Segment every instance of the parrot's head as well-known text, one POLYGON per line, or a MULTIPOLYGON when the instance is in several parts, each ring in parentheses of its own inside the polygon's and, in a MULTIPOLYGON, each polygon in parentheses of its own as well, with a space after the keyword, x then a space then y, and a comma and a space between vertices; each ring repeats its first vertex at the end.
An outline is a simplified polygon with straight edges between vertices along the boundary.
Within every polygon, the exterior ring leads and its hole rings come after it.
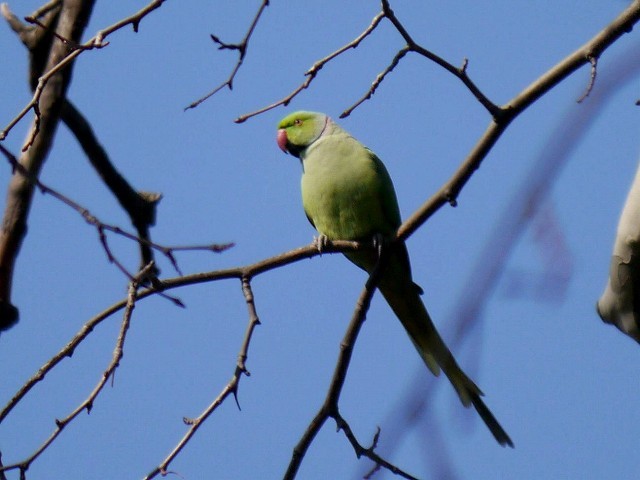
POLYGON ((299 158, 303 151, 316 141, 323 133, 330 120, 328 116, 322 113, 303 111, 299 111, 291 114, 282 119, 278 125, 277 140, 277 144, 285 153, 289 153, 299 158))

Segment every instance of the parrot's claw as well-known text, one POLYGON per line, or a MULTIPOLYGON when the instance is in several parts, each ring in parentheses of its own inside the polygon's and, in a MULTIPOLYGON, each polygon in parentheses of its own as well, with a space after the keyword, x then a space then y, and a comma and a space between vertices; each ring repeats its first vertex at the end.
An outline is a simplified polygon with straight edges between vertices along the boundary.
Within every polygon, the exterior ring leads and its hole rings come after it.
POLYGON ((382 255, 383 251, 387 246, 389 242, 388 241, 382 234, 378 233, 376 233, 375 235, 374 233, 372 240, 373 248, 377 251, 378 257, 379 259, 382 255))
POLYGON ((321 255, 323 252, 330 243, 330 241, 326 235, 321 234, 316 237, 313 237, 313 243, 321 255))

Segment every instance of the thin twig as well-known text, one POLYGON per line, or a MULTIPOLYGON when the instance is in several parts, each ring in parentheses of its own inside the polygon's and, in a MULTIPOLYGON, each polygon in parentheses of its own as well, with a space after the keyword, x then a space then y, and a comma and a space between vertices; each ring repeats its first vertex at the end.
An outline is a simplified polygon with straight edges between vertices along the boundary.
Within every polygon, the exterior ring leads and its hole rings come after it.
POLYGON ((139 22, 148 14, 162 5, 167 0, 153 0, 146 6, 134 14, 100 31, 93 37, 73 51, 52 68, 39 78, 32 99, 8 124, 0 133, 0 141, 5 140, 8 134, 19 121, 33 108, 36 118, 36 128, 32 130, 32 134, 23 148, 24 151, 29 148, 38 132, 38 127, 40 115, 38 108, 39 101, 44 87, 48 82, 52 76, 72 63, 75 58, 85 51, 92 48, 103 48, 109 44, 103 40, 112 33, 128 25, 132 25, 135 32, 138 31, 139 22))
POLYGON ((80 50, 82 49, 89 50, 97 47, 94 45, 87 46, 78 43, 70 39, 64 37, 56 32, 57 31, 52 30, 50 26, 46 25, 39 20, 36 16, 26 16, 25 19, 26 22, 36 25, 41 28, 50 32, 53 36, 59 40, 64 44, 71 50, 80 50))
POLYGON ((386 76, 393 71, 403 57, 411 50, 409 46, 406 46, 397 52, 389 66, 378 75, 365 95, 350 107, 345 110, 340 114, 339 118, 346 118, 360 105, 371 98, 386 76))
POLYGON ((492 116, 496 117, 502 114, 501 109, 488 99, 469 77, 467 71, 468 59, 464 60, 462 67, 456 67, 442 58, 416 43, 403 25, 398 19, 391 8, 388 0, 381 0, 382 10, 375 16, 367 29, 357 38, 316 63, 305 73, 307 79, 291 93, 280 100, 253 112, 242 115, 235 120, 236 123, 241 123, 252 117, 263 113, 279 106, 287 106, 292 99, 309 86, 321 68, 329 61, 351 48, 356 48, 362 40, 374 30, 383 18, 387 18, 408 44, 397 52, 389 67, 379 74, 366 94, 357 102, 341 114, 341 119, 347 116, 357 107, 370 98, 389 72, 393 70, 404 56, 410 51, 418 53, 439 65, 457 77, 469 90, 474 96, 489 112, 492 116))
POLYGON ((39 448, 26 459, 20 462, 2 467, 2 471, 6 471, 19 469, 22 475, 30 466, 56 439, 62 432, 66 426, 70 423, 83 411, 90 412, 96 399, 110 378, 112 378, 122 359, 125 340, 131 323, 131 319, 137 296, 137 292, 140 282, 145 280, 148 274, 153 268, 153 263, 150 263, 137 274, 130 284, 121 326, 110 363, 102 374, 100 379, 94 388, 83 402, 79 405, 65 418, 55 420, 56 428, 46 440, 41 444, 39 448))
MULTIPOLYGON (((454 203, 459 193, 482 160, 513 119, 544 94, 578 68, 586 63, 589 55, 599 54, 633 26, 640 17, 640 1, 636 0, 608 27, 575 53, 571 55, 534 82, 500 110, 506 114, 495 119, 465 161, 451 179, 436 196, 426 202, 399 230, 398 237, 403 240, 419 227, 432 214, 447 202, 454 203), (589 50, 587 56, 584 49, 589 50)), ((161 288, 166 289, 207 281, 220 280, 226 278, 251 278, 261 273, 298 260, 319 254, 314 244, 252 265, 246 268, 224 270, 174 279, 161 282, 161 288)), ((345 348, 341 351, 340 356, 346 358, 345 362, 338 362, 332 382, 327 398, 335 394, 336 405, 346 374, 353 345, 345 341, 345 348)), ((357 324, 352 320, 349 331, 355 330, 353 341, 361 325, 373 291, 368 286, 361 296, 362 302, 356 310, 361 312, 362 318, 357 324)), ((336 248, 359 248, 358 244, 335 242, 336 248)), ((150 289, 139 294, 138 299, 157 293, 157 289, 150 289)), ((315 435, 314 432, 305 447, 308 448, 315 435)), ((117 306, 114 311, 124 307, 127 303, 117 306)), ((317 428, 322 426, 326 417, 317 428)), ((105 317, 94 323, 100 323, 105 317)))
POLYGON ((0 151, 7 159, 13 170, 21 174, 36 186, 41 193, 50 195, 75 211, 90 225, 96 228, 99 238, 109 262, 113 263, 126 275, 129 280, 133 280, 134 276, 123 266, 113 254, 109 246, 105 232, 107 231, 161 252, 171 263, 178 274, 183 275, 173 253, 177 251, 209 251, 220 253, 232 247, 234 243, 222 243, 188 246, 164 246, 151 241, 147 238, 142 238, 119 227, 101 221, 86 208, 69 197, 47 185, 26 171, 13 154, 0 143, 0 151))
POLYGON ((31 16, 35 18, 40 18, 52 10, 56 8, 61 4, 62 0, 52 0, 45 4, 41 7, 34 11, 34 12, 31 16))
POLYGON ((249 41, 263 12, 269 4, 269 0, 263 0, 245 36, 241 42, 237 44, 229 44, 221 41, 216 35, 210 34, 212 41, 219 45, 218 50, 234 50, 238 51, 238 59, 227 80, 199 99, 184 108, 185 111, 196 107, 227 86, 229 90, 233 90, 233 83, 238 72, 244 60, 249 45, 249 41))
MULTIPOLYGON (((104 183, 111 192, 128 215, 137 233, 137 237, 145 241, 139 243, 140 251, 140 267, 154 260, 153 250, 149 247, 150 237, 149 228, 155 224, 157 206, 162 197, 161 194, 135 190, 113 165, 106 151, 100 143, 93 129, 88 121, 82 114, 68 99, 64 104, 61 111, 61 119, 67 125, 78 141, 90 162, 104 183)), ((173 266, 177 269, 177 264, 172 261, 173 266)))
MULTIPOLYGON (((169 279, 160 280, 149 288, 137 293, 137 302, 160 292, 196 284, 233 279, 252 278, 271 270, 320 255, 315 242, 307 246, 298 248, 260 261, 249 265, 227 269, 181 276, 169 279)), ((43 365, 38 370, 16 393, 0 412, 0 424, 26 394, 65 358, 72 356, 75 350, 88 336, 93 330, 105 320, 126 306, 126 298, 110 306, 86 322, 81 328, 66 344, 63 348, 43 365)), ((324 247, 322 254, 326 254, 353 251, 365 248, 357 242, 345 241, 334 241, 324 247)))
POLYGON ((250 277, 243 275, 241 278, 242 291, 246 301, 249 315, 249 321, 240 349, 236 366, 232 378, 225 386, 220 393, 206 409, 197 418, 184 418, 183 421, 190 427, 166 458, 145 477, 145 480, 149 480, 160 474, 164 476, 168 473, 167 469, 173 460, 189 442, 203 422, 232 394, 239 409, 238 392, 239 384, 243 375, 250 376, 250 374, 246 367, 246 362, 250 344, 254 330, 260 323, 256 310, 254 297, 250 283, 250 277))
POLYGON ((287 106, 291 101, 295 97, 302 91, 308 87, 321 69, 331 60, 348 50, 357 48, 366 37, 373 32, 380 22, 385 16, 383 12, 379 12, 373 19, 369 26, 355 39, 312 65, 310 69, 305 72, 306 80, 286 97, 278 101, 260 109, 250 113, 242 115, 235 120, 236 123, 241 123, 252 117, 270 110, 279 106, 287 106))
MULTIPOLYGON (((15 264, 19 252, 26 234, 27 222, 34 192, 34 185, 21 175, 13 175, 9 180, 0 236, 0 331, 9 328, 18 321, 19 314, 18 310, 11 302, 11 294, 15 264)), ((51 149, 59 120, 61 107, 71 80, 72 72, 72 63, 68 68, 51 75, 50 84, 46 89, 40 84, 40 102, 34 106, 35 116, 31 124, 23 150, 30 150, 21 156, 20 163, 30 175, 38 176, 51 149)), ((55 22, 57 31, 62 35, 78 42, 88 22, 95 0, 87 0, 80 2, 68 2, 62 12, 55 10, 48 14, 46 21, 49 25, 55 22)), ((69 55, 67 47, 59 42, 52 42, 45 51, 41 51, 38 60, 31 59, 33 64, 37 62, 42 70, 52 70, 69 55)), ((13 30, 17 28, 21 37, 32 37, 34 42, 46 42, 46 35, 38 35, 42 29, 32 29, 33 35, 24 32, 16 23, 6 4, 2 4, 1 13, 7 18, 13 30)))
POLYGON ((342 430, 355 451, 357 458, 365 457, 376 463, 372 470, 376 471, 383 468, 400 477, 410 480, 418 480, 418 479, 388 461, 375 452, 381 431, 378 426, 370 447, 365 447, 360 444, 347 421, 342 416, 339 412, 335 412, 332 416, 336 422, 339 430, 342 430))
POLYGON ((488 99, 468 76, 467 71, 468 60, 464 59, 463 66, 459 68, 448 62, 439 56, 416 43, 396 16, 391 8, 388 0, 382 0, 382 8, 385 15, 404 39, 409 49, 421 55, 437 64, 457 77, 469 90, 474 96, 489 112, 494 117, 501 113, 499 108, 492 102, 488 99))

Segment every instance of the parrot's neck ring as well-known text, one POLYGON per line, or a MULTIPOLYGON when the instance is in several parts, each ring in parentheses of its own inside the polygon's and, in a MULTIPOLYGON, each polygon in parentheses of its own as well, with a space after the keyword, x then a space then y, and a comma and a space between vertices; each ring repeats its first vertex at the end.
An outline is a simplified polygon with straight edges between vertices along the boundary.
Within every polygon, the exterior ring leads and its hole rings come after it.
POLYGON ((314 142, 321 138, 324 134, 327 128, 330 119, 328 115, 325 115, 325 120, 324 125, 321 131, 314 141, 314 142))
POLYGON ((304 158, 307 154, 310 149, 314 148, 315 143, 324 135, 330 120, 329 116, 325 115, 325 120, 324 125, 322 129, 318 135, 310 142, 308 146, 301 151, 299 157, 303 166, 303 172, 304 170, 304 158))

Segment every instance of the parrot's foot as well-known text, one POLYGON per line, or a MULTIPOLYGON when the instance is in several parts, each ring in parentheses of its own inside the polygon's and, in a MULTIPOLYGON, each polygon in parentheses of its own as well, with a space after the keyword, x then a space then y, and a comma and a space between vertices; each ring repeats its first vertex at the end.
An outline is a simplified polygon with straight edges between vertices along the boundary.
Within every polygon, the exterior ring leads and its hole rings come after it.
POLYGON ((316 237, 314 235, 313 239, 313 243, 321 255, 323 252, 326 248, 331 242, 326 235, 322 234, 321 234, 316 237))

